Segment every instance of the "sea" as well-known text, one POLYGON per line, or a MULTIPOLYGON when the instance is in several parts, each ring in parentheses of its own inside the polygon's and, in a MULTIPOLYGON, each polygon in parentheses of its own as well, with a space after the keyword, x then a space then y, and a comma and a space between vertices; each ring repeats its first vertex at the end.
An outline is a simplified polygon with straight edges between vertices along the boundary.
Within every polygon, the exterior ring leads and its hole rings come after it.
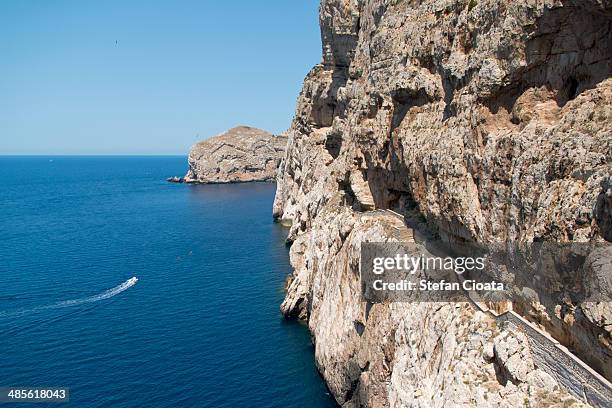
POLYGON ((0 158, 0 387, 31 388, 69 388, 69 403, 9 403, 7 407, 65 406, 87 407, 336 407, 315 367, 312 342, 307 328, 299 322, 284 320, 279 311, 290 266, 285 239, 287 230, 272 219, 271 210, 276 184, 185 185, 165 182, 167 177, 186 173, 186 157, 124 157, 17 156, 0 158))

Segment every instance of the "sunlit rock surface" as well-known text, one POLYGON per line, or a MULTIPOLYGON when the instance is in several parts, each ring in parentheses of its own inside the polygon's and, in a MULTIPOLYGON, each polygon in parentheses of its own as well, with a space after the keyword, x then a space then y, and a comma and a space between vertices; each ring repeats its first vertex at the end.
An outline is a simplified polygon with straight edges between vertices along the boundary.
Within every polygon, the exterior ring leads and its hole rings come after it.
MULTIPOLYGON (((402 240, 387 216, 371 210, 392 209, 441 239, 480 242, 529 242, 540 239, 566 243, 612 240, 612 188, 610 184, 612 148, 612 7, 608 1, 485 1, 323 0, 319 7, 324 59, 306 76, 280 169, 273 215, 290 224, 291 260, 294 270, 281 308, 284 314, 306 320, 315 340, 317 365, 339 404, 347 406, 399 407, 498 406, 581 406, 580 402, 535 365, 524 339, 507 327, 499 327, 471 304, 420 303, 368 304, 360 299, 359 250, 361 241, 402 240)), ((588 304, 546 308, 537 303, 520 305, 522 314, 547 330, 610 379, 612 313, 607 306, 588 304)), ((607 271, 594 264, 604 283, 607 271)))
POLYGON ((198 143, 191 148, 188 159, 190 169, 183 179, 171 180, 192 183, 225 183, 259 181, 275 181, 277 169, 286 146, 287 138, 283 136, 276 136, 259 129, 243 126, 239 126, 198 143))

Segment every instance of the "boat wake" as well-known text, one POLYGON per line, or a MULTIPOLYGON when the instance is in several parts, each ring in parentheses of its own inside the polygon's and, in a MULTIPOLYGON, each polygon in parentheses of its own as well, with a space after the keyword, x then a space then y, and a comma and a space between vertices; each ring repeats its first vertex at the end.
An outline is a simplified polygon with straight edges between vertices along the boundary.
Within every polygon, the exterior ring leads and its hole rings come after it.
POLYGON ((53 304, 34 308, 0 312, 0 317, 7 317, 20 316, 26 314, 52 309, 64 308, 83 304, 96 302, 102 300, 108 299, 128 289, 136 284, 139 279, 135 277, 133 277, 115 287, 93 296, 79 299, 69 300, 58 302, 53 304))

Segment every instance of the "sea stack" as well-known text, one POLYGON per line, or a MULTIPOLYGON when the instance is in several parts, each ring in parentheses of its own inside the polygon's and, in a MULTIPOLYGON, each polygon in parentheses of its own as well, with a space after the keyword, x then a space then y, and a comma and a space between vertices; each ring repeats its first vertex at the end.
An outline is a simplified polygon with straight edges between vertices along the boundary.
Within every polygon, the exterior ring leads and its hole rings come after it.
POLYGON ((228 183, 262 181, 275 181, 277 169, 284 153, 287 142, 287 137, 283 135, 275 135, 263 130, 246 126, 237 126, 221 134, 199 142, 191 148, 188 157, 189 169, 184 178, 172 177, 167 180, 173 182, 198 183, 228 183))

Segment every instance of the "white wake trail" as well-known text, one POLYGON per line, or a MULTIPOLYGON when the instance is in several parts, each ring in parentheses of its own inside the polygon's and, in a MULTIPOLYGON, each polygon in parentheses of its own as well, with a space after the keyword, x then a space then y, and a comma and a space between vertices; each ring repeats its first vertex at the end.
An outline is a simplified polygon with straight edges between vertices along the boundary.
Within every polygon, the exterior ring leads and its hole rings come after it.
POLYGON ((128 289, 136 284, 139 279, 135 277, 133 277, 115 287, 93 296, 79 299, 69 300, 58 302, 50 305, 42 306, 30 309, 26 309, 11 311, 0 312, 0 317, 17 316, 40 311, 45 310, 61 308, 96 302, 102 300, 108 299, 128 289))

